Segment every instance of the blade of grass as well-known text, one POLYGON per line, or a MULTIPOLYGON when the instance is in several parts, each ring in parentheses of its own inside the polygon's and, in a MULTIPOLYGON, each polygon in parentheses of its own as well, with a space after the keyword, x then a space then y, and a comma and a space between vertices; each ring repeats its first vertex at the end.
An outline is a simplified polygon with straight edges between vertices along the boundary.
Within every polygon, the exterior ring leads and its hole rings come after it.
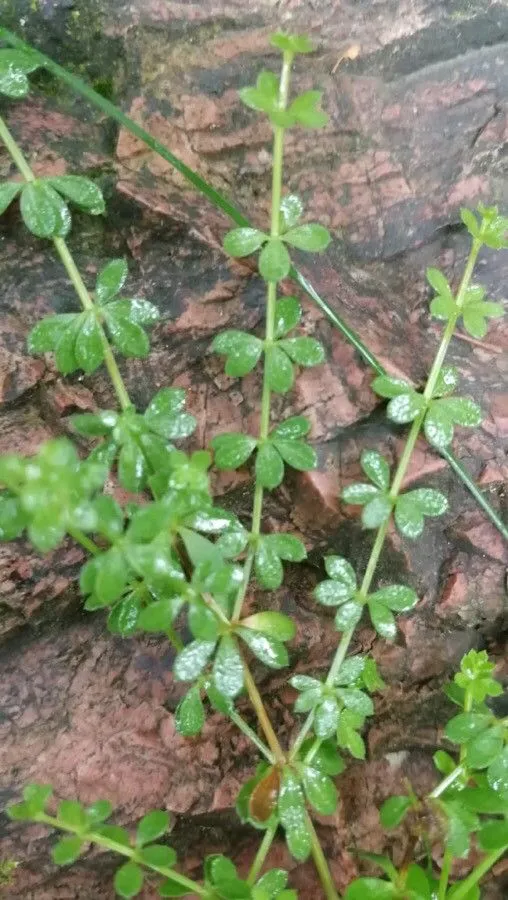
MULTIPOLYGON (((181 173, 191 185, 240 227, 249 227, 251 223, 238 208, 197 173, 185 164, 164 145, 110 101, 101 95, 85 82, 21 39, 17 35, 5 28, 0 27, 0 39, 16 48, 36 54, 42 66, 107 115, 119 123, 181 173)), ((321 310, 328 319, 354 347, 364 361, 378 374, 386 374, 386 370, 364 343, 360 337, 331 307, 319 294, 308 280, 299 270, 292 266, 290 275, 321 310)), ((448 450, 442 450, 441 454, 446 460, 486 515, 506 540, 508 540, 508 526, 504 523, 452 452, 448 450)))

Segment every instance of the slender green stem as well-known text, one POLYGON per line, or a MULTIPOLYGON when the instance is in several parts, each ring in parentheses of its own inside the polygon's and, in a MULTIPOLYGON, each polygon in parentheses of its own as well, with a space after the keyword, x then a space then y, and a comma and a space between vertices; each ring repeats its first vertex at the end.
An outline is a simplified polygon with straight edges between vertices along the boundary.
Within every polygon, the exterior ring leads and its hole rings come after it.
POLYGON ((429 796, 431 798, 436 799, 450 787, 460 776, 464 774, 464 766, 459 765, 450 773, 433 789, 429 796))
POLYGON ((240 715, 234 708, 228 714, 232 721, 239 729, 243 734, 249 738, 271 764, 274 764, 275 760, 274 755, 256 733, 240 715))
MULTIPOLYGON (((236 598, 232 617, 232 621, 239 621, 250 578, 256 545, 260 535, 261 528, 264 492, 262 485, 256 480, 254 492, 251 533, 252 546, 248 554, 244 568, 244 577, 236 598)), ((282 187, 284 141, 284 128, 274 125, 272 177, 271 214, 270 236, 275 239, 280 233, 280 210, 282 187)), ((269 435, 270 421, 271 393, 267 367, 265 363, 263 377, 258 447, 262 445, 269 435)), ((267 296, 265 320, 265 348, 269 348, 275 338, 275 321, 277 286, 275 282, 269 282, 267 286, 267 296)), ((284 55, 279 90, 278 106, 282 110, 286 108, 288 100, 292 55, 286 52, 284 55)))
POLYGON ((137 849, 120 843, 93 831, 83 833, 78 827, 74 828, 70 825, 44 813, 38 813, 34 820, 51 826, 62 831, 68 832, 82 837, 83 841, 95 844, 129 859, 151 870, 164 877, 171 879, 185 888, 201 897, 209 897, 209 892, 204 887, 171 868, 146 862, 137 849))
MULTIPOLYGON (((455 329, 457 319, 465 298, 482 243, 480 239, 474 239, 456 298, 457 314, 450 319, 445 328, 424 389, 423 396, 427 403, 432 399, 444 360, 455 329)), ((425 407, 412 424, 390 488, 389 496, 394 506, 400 492, 426 413, 425 407)), ((391 517, 378 529, 359 592, 361 597, 367 598, 388 531, 391 517)), ((327 685, 331 685, 345 657, 355 630, 351 629, 344 633, 338 647, 326 681, 327 685)), ((308 761, 313 758, 320 744, 318 737, 306 757, 308 761)), ((304 725, 306 734, 310 728, 309 720, 304 725)), ((300 735, 296 740, 296 744, 301 744, 300 735)))
POLYGON ((248 874, 247 881, 250 885, 254 885, 259 876, 266 858, 273 842, 277 829, 278 825, 276 822, 273 826, 268 827, 254 859, 248 874))
POLYGON ((449 881, 453 858, 452 853, 447 849, 444 854, 438 886, 437 900, 445 900, 449 881))
POLYGON ((335 887, 331 873, 313 824, 311 818, 307 814, 307 826, 311 836, 312 845, 311 851, 315 866, 317 871, 325 894, 326 900, 339 900, 339 895, 335 887))
POLYGON ((85 549, 93 555, 97 555, 102 552, 100 547, 90 538, 79 529, 71 527, 67 527, 67 531, 70 536, 85 549))
POLYGON ((169 626, 165 629, 165 633, 168 639, 173 646, 176 652, 181 652, 184 648, 184 643, 180 637, 172 626, 169 626))
MULTIPOLYGON (((96 308, 64 239, 56 236, 53 243, 79 299, 84 310, 96 314, 96 308)), ((112 351, 101 323, 97 320, 101 341, 103 347, 105 363, 120 405, 123 411, 132 405, 112 351)), ((21 150, 12 136, 4 121, 0 117, 0 139, 5 145, 20 173, 27 182, 34 181, 34 175, 25 159, 21 150)))
POLYGON ((460 883, 454 890, 453 896, 453 900, 462 900, 468 896, 470 892, 481 879, 495 864, 504 854, 508 852, 508 845, 491 852, 475 867, 465 880, 460 883))
MULTIPOLYGON (((63 82, 76 93, 84 97, 93 105, 124 127, 183 175, 186 180, 215 206, 227 215, 240 227, 251 227, 251 223, 235 205, 178 158, 166 147, 110 101, 103 97, 83 81, 7 29, 0 27, 0 39, 17 48, 35 54, 42 66, 63 82)), ((379 375, 387 374, 386 370, 361 339, 357 332, 346 323, 319 294, 308 280, 299 270, 292 266, 289 274, 308 295, 333 325, 357 351, 362 359, 379 375)), ((450 450, 444 449, 439 452, 448 462, 490 520, 508 541, 508 528, 450 450)))
POLYGON ((248 666, 244 660, 244 678, 249 697, 253 706, 268 743, 276 762, 283 764, 285 761, 285 757, 278 739, 268 716, 255 682, 248 666))

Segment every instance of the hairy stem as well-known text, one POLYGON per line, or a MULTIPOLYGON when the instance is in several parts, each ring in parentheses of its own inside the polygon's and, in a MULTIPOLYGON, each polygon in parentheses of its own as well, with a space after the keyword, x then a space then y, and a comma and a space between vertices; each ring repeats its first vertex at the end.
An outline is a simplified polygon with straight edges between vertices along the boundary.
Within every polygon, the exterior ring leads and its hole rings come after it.
POLYGON ((250 885, 254 884, 259 876, 266 858, 273 842, 277 830, 278 824, 276 823, 268 828, 259 847, 248 874, 247 881, 250 885))
MULTIPOLYGON (((457 313, 447 322, 422 395, 428 403, 432 398, 455 328, 457 319, 465 298, 482 243, 480 239, 474 238, 456 299, 457 313)), ((406 442, 392 481, 389 496, 394 506, 400 492, 426 413, 426 407, 414 420, 409 431, 406 442)), ((391 517, 378 529, 359 592, 360 596, 366 597, 370 589, 389 528, 391 517)), ((327 685, 331 685, 345 657, 355 630, 350 629, 343 634, 326 680, 327 685)), ((317 738, 306 757, 308 761, 313 758, 321 742, 317 738)), ((303 725, 309 730, 310 726, 307 722, 303 725)))
POLYGON ((336 890, 330 870, 322 849, 321 845, 310 816, 307 815, 307 826, 311 835, 312 843, 311 851, 314 863, 317 871, 325 894, 326 900, 339 900, 339 895, 336 890))

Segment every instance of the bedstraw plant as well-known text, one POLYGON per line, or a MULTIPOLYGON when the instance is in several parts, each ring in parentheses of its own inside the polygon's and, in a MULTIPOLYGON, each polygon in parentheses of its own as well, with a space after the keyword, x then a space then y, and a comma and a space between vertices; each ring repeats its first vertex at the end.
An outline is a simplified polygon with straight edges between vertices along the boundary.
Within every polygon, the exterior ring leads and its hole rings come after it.
MULTIPOLYGON (((262 336, 231 329, 217 335, 210 349, 224 358, 225 372, 235 378, 263 369, 258 433, 224 433, 213 438, 211 448, 189 453, 174 444, 192 435, 196 423, 185 407, 185 391, 167 386, 158 391, 143 412, 133 406, 118 366, 117 356, 145 358, 149 352, 149 328, 158 321, 158 310, 149 301, 128 296, 126 261, 111 259, 90 286, 79 272, 65 240, 71 226, 70 204, 95 216, 104 213, 103 194, 94 182, 83 176, 36 177, 2 118, 0 137, 18 173, 0 186, 0 212, 18 201, 23 222, 35 237, 51 240, 80 302, 81 310, 47 317, 33 328, 27 340, 32 354, 53 353, 56 367, 64 375, 106 366, 116 395, 116 407, 72 417, 74 432, 91 445, 85 457, 68 437, 48 441, 29 459, 13 454, 0 458, 0 537, 7 541, 25 536, 38 551, 46 553, 70 538, 89 554, 79 578, 86 611, 107 610, 108 630, 125 637, 148 633, 164 635, 176 649, 173 677, 187 686, 174 716, 179 733, 190 738, 199 734, 210 709, 229 718, 258 749, 261 762, 238 794, 237 815, 263 835, 246 878, 225 855, 207 857, 199 883, 182 874, 166 837, 171 822, 167 811, 155 810, 142 817, 134 834, 108 820, 114 810, 106 799, 85 807, 75 800, 54 801, 50 786, 31 784, 24 789, 22 801, 9 807, 10 818, 44 823, 63 834, 53 848, 54 863, 67 866, 94 845, 123 857, 113 883, 119 897, 135 897, 149 881, 162 897, 198 896, 210 900, 295 900, 285 871, 275 868, 261 874, 273 840, 280 830, 294 859, 302 861, 312 856, 327 900, 340 897, 313 823, 313 814, 332 815, 339 799, 336 780, 350 759, 365 759, 364 727, 374 712, 373 696, 385 687, 372 656, 349 653, 355 629, 366 616, 382 639, 395 639, 398 614, 411 612, 419 598, 407 585, 379 583, 377 567, 391 523, 406 540, 418 539, 427 518, 445 513, 447 496, 432 488, 404 489, 404 479, 420 432, 440 452, 450 447, 455 427, 477 427, 483 415, 474 401, 457 393, 460 374, 444 360, 458 324, 477 339, 485 335, 489 318, 502 315, 501 305, 485 300, 485 291, 472 280, 480 248, 507 248, 508 221, 492 206, 461 213, 472 243, 462 279, 456 292, 437 268, 426 272, 433 295, 430 312, 445 325, 424 389, 417 391, 409 381, 380 373, 372 389, 387 401, 387 415, 393 422, 410 427, 395 471, 375 448, 364 451, 360 462, 367 481, 347 486, 342 501, 360 507, 363 526, 376 532, 365 572, 356 571, 355 560, 329 555, 324 562, 327 577, 315 589, 315 602, 334 609, 339 643, 326 675, 294 675, 289 681, 297 696, 293 711, 304 718, 291 746, 282 746, 250 670, 252 656, 271 669, 287 668, 296 626, 290 616, 268 610, 245 614, 245 598, 253 580, 261 591, 275 590, 283 583, 285 562, 298 563, 307 557, 303 541, 288 532, 266 533, 263 529, 264 494, 280 486, 287 467, 305 472, 317 466, 316 453, 309 441, 310 422, 299 414, 272 421, 271 396, 290 391, 300 367, 319 366, 326 356, 321 343, 300 331, 302 311, 298 298, 280 293, 280 284, 290 273, 292 248, 309 253, 324 251, 331 238, 324 226, 306 221, 302 199, 283 192, 284 133, 291 127, 318 129, 326 123, 319 92, 290 93, 293 57, 312 51, 307 37, 275 34, 270 44, 282 54, 281 72, 261 71, 254 86, 239 91, 242 102, 267 116, 273 129, 271 216, 265 231, 243 225, 226 234, 223 247, 234 258, 258 254, 259 274, 266 284, 265 328, 262 336), (211 465, 227 470, 251 464, 254 485, 252 515, 249 524, 214 503, 208 478, 211 465), (137 500, 120 504, 104 486, 111 473, 137 500), (254 730, 235 705, 240 697, 247 696, 259 723, 254 730), (179 630, 184 619, 193 639, 184 645, 179 630)), ((390 858, 369 853, 359 855, 382 875, 357 878, 345 888, 344 900, 474 900, 480 896, 479 882, 508 848, 508 720, 496 716, 490 701, 503 691, 484 652, 470 651, 446 691, 459 710, 444 729, 452 753, 438 751, 433 759, 442 779, 426 798, 412 792, 386 800, 379 814, 386 829, 405 824, 406 852, 398 868, 390 858), (466 877, 451 884, 454 860, 467 857, 474 842, 476 862, 466 877)), ((28 50, 0 50, 0 91, 13 100, 24 96, 39 58, 28 50)))

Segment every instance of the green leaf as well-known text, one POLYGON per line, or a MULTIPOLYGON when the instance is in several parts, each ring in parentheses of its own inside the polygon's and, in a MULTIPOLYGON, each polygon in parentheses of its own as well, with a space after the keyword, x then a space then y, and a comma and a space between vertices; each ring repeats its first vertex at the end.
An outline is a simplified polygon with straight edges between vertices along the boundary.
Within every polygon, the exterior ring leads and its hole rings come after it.
POLYGON ((396 503, 394 515, 395 522, 399 532, 408 538, 414 540, 423 532, 424 526, 424 517, 419 505, 414 500, 412 496, 412 492, 398 496, 396 503))
POLYGON ((58 804, 57 817, 61 823, 74 829, 84 830, 87 826, 87 822, 86 815, 82 806, 78 801, 63 800, 58 804))
POLYGON ((54 863, 58 865, 67 865, 73 863, 80 855, 83 846, 83 842, 81 838, 77 836, 68 836, 59 840, 57 844, 53 848, 51 854, 54 863))
POLYGON ((306 558, 306 552, 305 547, 301 540, 291 534, 279 532, 274 534, 266 535, 263 538, 264 543, 276 552, 281 559, 292 562, 300 562, 306 558))
POLYGON ((270 238, 264 245, 259 257, 259 269, 260 273, 265 280, 269 282, 277 282, 285 278, 289 273, 291 265, 289 254, 283 242, 280 238, 270 238))
POLYGON ((136 896, 141 890, 143 885, 144 877, 142 869, 135 862, 128 862, 118 869, 115 875, 114 883, 115 890, 120 897, 129 898, 136 896))
POLYGON ((364 657, 358 655, 346 658, 342 664, 334 681, 334 685, 354 685, 362 675, 365 669, 366 664, 368 660, 364 657))
POLYGON ((70 215, 65 203, 57 192, 49 185, 39 180, 35 180, 24 185, 21 192, 20 208, 23 220, 27 228, 36 236, 41 238, 66 237, 70 227, 70 215))
POLYGON ((140 821, 137 827, 136 834, 136 846, 140 847, 144 845, 152 842, 163 836, 167 831, 169 827, 169 815, 166 811, 158 810, 154 810, 145 815, 140 821))
POLYGON ((348 886, 344 895, 344 900, 396 900, 399 895, 398 890, 392 883, 376 878, 365 877, 357 879, 348 886))
POLYGON ((99 834, 126 847, 130 847, 130 837, 126 829, 119 826, 105 824, 107 825, 101 825, 95 829, 99 834))
POLYGON ((476 788, 466 788, 460 792, 460 801, 470 812, 493 815, 502 815, 508 813, 508 799, 502 796, 493 789, 486 787, 480 787, 476 788))
POLYGON ((235 698, 242 690, 244 682, 244 672, 242 660, 237 643, 234 637, 230 635, 225 635, 220 640, 217 653, 214 661, 213 672, 213 677, 214 685, 221 694, 229 698, 235 698))
POLYGON ((301 306, 296 297, 288 296, 277 300, 275 306, 275 337, 280 338, 297 326, 301 318, 302 312, 301 306))
POLYGON ((62 314, 43 318, 29 333, 27 341, 28 350, 31 354, 49 352, 54 350, 58 342, 68 329, 71 324, 75 322, 78 317, 74 314, 62 314))
POLYGON ((281 823, 285 830, 288 848, 293 857, 300 861, 306 860, 310 854, 311 846, 311 836, 308 828, 304 794, 296 774, 290 768, 284 767, 278 800, 278 812, 281 823))
POLYGON ((106 303, 119 293, 127 278, 128 274, 127 262, 123 259, 114 259, 109 262, 97 275, 95 290, 98 302, 102 304, 106 303))
POLYGON ((184 887, 179 883, 170 878, 168 878, 159 885, 158 890, 160 897, 179 897, 192 896, 192 891, 184 887))
POLYGON ((249 227, 244 227, 231 230, 225 236, 223 243, 226 253, 234 257, 245 257, 250 255, 260 248, 267 239, 267 235, 257 229, 249 227))
POLYGON ((341 713, 337 730, 337 738, 339 746, 349 750, 350 754, 357 759, 365 759, 366 750, 364 742, 361 736, 356 730, 363 722, 363 717, 352 710, 344 709, 341 713))
POLYGON ((138 623, 139 628, 150 633, 165 632, 171 626, 178 611, 179 602, 179 598, 166 598, 151 603, 142 610, 139 616, 138 623))
MULTIPOLYGON (((19 193, 20 193, 22 186, 21 182, 8 181, 0 184, 0 215, 4 212, 19 193)), ((0 81, 1 79, 1 73, 0 75, 0 81)))
POLYGON ((479 237, 479 224, 475 214, 470 210, 466 208, 461 208, 460 213, 461 219, 464 224, 473 238, 479 237))
POLYGON ((285 351, 290 358, 296 363, 305 367, 310 367, 318 365, 324 362, 325 358, 325 352, 323 347, 320 342, 311 337, 305 336, 279 340, 278 346, 285 351))
POLYGON ((384 604, 373 602, 369 598, 368 606, 372 624, 378 634, 390 642, 395 638, 397 629, 393 614, 384 604))
POLYGON ((389 829, 397 827, 402 821, 413 804, 412 798, 405 796, 392 796, 384 802, 380 810, 380 820, 384 828, 389 829))
POLYGON ((138 596, 132 594, 121 601, 114 606, 108 618, 107 625, 109 630, 113 633, 117 633, 126 637, 135 633, 141 608, 141 602, 138 596))
POLYGON ((286 463, 298 471, 308 471, 317 467, 317 454, 313 447, 303 441, 295 440, 282 440, 275 436, 273 442, 278 452, 286 463))
POLYGON ((241 377, 249 373, 256 365, 261 355, 264 346, 260 339, 245 332, 234 330, 227 330, 216 336, 211 346, 212 351, 227 357, 225 371, 228 376, 235 377, 241 377))
POLYGON ((327 738, 332 736, 336 730, 339 722, 340 709, 337 700, 334 696, 328 696, 316 707, 314 722, 314 729, 318 738, 327 738))
POLYGON ((177 854, 172 848, 159 844, 153 844, 150 846, 143 847, 140 851, 141 860, 150 867, 154 866, 170 868, 177 862, 177 854))
POLYGON ((496 760, 491 763, 488 769, 487 776, 488 782, 492 788, 494 790, 498 792, 508 792, 508 747, 502 751, 497 760, 496 760))
POLYGON ((102 823, 110 816, 113 810, 112 804, 106 800, 98 800, 86 808, 87 819, 93 824, 102 823))
POLYGON ((270 44, 285 52, 293 54, 304 54, 312 52, 314 48, 309 38, 304 35, 288 35, 281 32, 278 32, 270 36, 270 44))
POLYGON ((319 603, 328 607, 341 605, 352 597, 356 589, 351 589, 348 583, 334 579, 326 580, 318 584, 314 591, 314 596, 319 603))
POLYGON ((434 401, 432 408, 439 404, 440 411, 445 410, 447 414, 455 424, 465 427, 475 427, 481 424, 483 416, 480 407, 475 402, 468 398, 462 397, 450 397, 434 401))
POLYGON ((362 617, 363 611, 363 605, 355 600, 351 600, 341 605, 338 610, 335 616, 335 625, 338 631, 347 631, 355 627, 362 617))
POLYGON ((0 492, 0 541, 9 541, 13 540, 21 535, 29 520, 27 515, 22 508, 20 498, 11 495, 7 492, 0 492))
POLYGON ((466 759, 469 766, 476 769, 481 769, 485 768, 495 761, 499 756, 503 749, 503 732, 502 727, 499 726, 488 729, 473 737, 467 746, 467 752, 466 759))
POLYGON ((227 558, 234 558, 243 552, 248 542, 248 533, 239 522, 233 524, 225 530, 221 534, 216 542, 217 549, 227 558))
POLYGON ((426 437, 430 444, 438 449, 446 448, 451 442, 453 438, 453 423, 446 411, 432 405, 425 417, 424 424, 424 432, 426 437))
POLYGON ((283 576, 283 568, 278 554, 264 539, 260 539, 256 551, 254 568, 257 580, 262 587, 273 590, 278 588, 282 584, 283 576))
POLYGON ((364 692, 356 688, 340 688, 336 692, 346 707, 363 716, 369 716, 373 714, 374 710, 373 703, 370 697, 364 692))
POLYGON ((201 673, 214 652, 216 643, 215 641, 193 641, 182 650, 176 658, 174 666, 174 676, 177 681, 191 681, 198 677, 201 673))
POLYGON ((341 584, 349 593, 347 599, 353 594, 357 586, 356 575, 354 570, 350 563, 345 558, 338 556, 329 556, 325 558, 325 569, 330 578, 341 584))
POLYGON ((374 485, 370 484, 357 482, 350 485, 343 489, 341 496, 344 502, 354 505, 362 505, 367 504, 379 496, 379 490, 374 485))
POLYGON ((196 422, 194 417, 184 412, 185 400, 185 391, 177 388, 163 388, 152 398, 144 414, 143 418, 151 430, 167 440, 174 440, 188 437, 195 430, 196 422))
POLYGON ((429 283, 436 293, 445 297, 452 298, 453 300, 453 294, 446 278, 442 272, 435 268, 428 268, 426 272, 426 276, 429 283))
POLYGON ((276 487, 282 482, 284 474, 284 465, 281 457, 278 451, 272 444, 267 442, 258 449, 255 466, 256 481, 265 488, 272 489, 276 487))
POLYGON ((453 297, 443 296, 437 296, 432 299, 430 306, 431 315, 438 319, 447 321, 458 314, 458 308, 453 297))
POLYGON ((296 633, 296 627, 292 619, 288 616, 282 613, 274 611, 267 611, 253 614, 242 620, 242 626, 253 629, 275 638, 283 642, 288 641, 293 639, 296 633))
POLYGON ((412 386, 404 379, 386 375, 380 375, 375 378, 372 384, 372 387, 375 393, 384 398, 389 399, 412 392, 412 386))
POLYGON ((81 319, 82 324, 76 336, 74 351, 75 358, 78 365, 84 372, 89 373, 94 372, 102 362, 104 357, 104 350, 101 337, 100 327, 95 317, 95 312, 83 313, 81 319))
POLYGON ((101 190, 88 177, 69 175, 50 177, 44 180, 48 183, 61 194, 73 202, 78 206, 91 214, 96 215, 103 213, 105 209, 104 199, 101 190))
POLYGON ((392 509, 392 502, 389 497, 379 494, 367 503, 362 510, 362 524, 367 529, 374 529, 378 528, 389 519, 392 509))
POLYGON ((263 875, 256 884, 256 887, 265 892, 269 900, 280 900, 279 894, 286 886, 288 878, 288 873, 281 869, 273 869, 263 875))
POLYGON ((411 497, 413 501, 417 503, 422 513, 426 516, 441 516, 448 508, 448 501, 445 495, 440 491, 430 488, 419 488, 405 495, 411 497))
POLYGON ((256 631, 250 628, 238 627, 237 632, 238 636, 242 638, 253 654, 253 655, 270 668, 277 669, 287 666, 289 661, 287 650, 281 641, 261 631, 256 631))
POLYGON ((295 226, 303 214, 304 206, 301 198, 293 194, 289 194, 282 198, 280 206, 280 215, 282 228, 283 232, 295 226))
MULTIPOLYGON (((7 61, 4 55, 8 51, 2 50, 0 53, 0 93, 5 95, 12 99, 18 99, 25 96, 29 89, 29 82, 23 69, 18 63, 12 61, 7 61)), ((17 51, 9 51, 12 53, 17 51)))
POLYGON ((272 346, 267 348, 265 356, 265 372, 271 389, 277 393, 285 393, 292 387, 294 376, 292 363, 286 354, 277 346, 272 346))
POLYGON ((245 463, 252 453, 257 444, 257 440, 249 435, 237 433, 226 433, 214 437, 211 442, 212 449, 214 450, 214 460, 217 467, 222 470, 227 469, 236 469, 245 463))
POLYGON ((289 112, 293 119, 301 125, 308 128, 320 128, 327 124, 329 118, 322 110, 318 109, 322 96, 322 92, 318 91, 306 91, 294 100, 290 105, 289 112))
POLYGON ((323 226, 318 224, 312 223, 297 226, 288 231, 283 237, 286 242, 299 249, 310 252, 319 252, 325 250, 330 242, 331 238, 329 231, 323 226))
POLYGON ((27 784, 23 790, 23 798, 30 806, 32 813, 37 813, 44 812, 46 806, 53 793, 52 787, 49 785, 33 783, 27 784))
POLYGON ((417 416, 425 408, 426 402, 424 397, 416 391, 412 390, 404 394, 400 394, 389 401, 387 408, 387 414, 390 419, 398 424, 406 424, 414 420, 417 416))
POLYGON ((108 311, 105 314, 107 325, 111 335, 114 346, 126 357, 143 358, 147 356, 150 348, 148 336, 141 326, 132 321, 130 321, 122 315, 117 315, 111 306, 104 308, 108 311))
POLYGON ((108 551, 104 553, 96 559, 96 576, 94 586, 94 592, 100 600, 103 605, 109 605, 121 597, 128 581, 129 571, 125 561, 123 552, 117 547, 111 547, 108 551))
POLYGON ((311 806, 319 813, 325 815, 331 815, 335 811, 337 804, 337 790, 332 780, 318 769, 310 765, 307 765, 302 768, 302 781, 306 797, 311 806))
POLYGON ((418 601, 418 597, 415 591, 407 586, 403 585, 390 585, 379 590, 370 595, 368 599, 376 604, 381 603, 390 609, 396 612, 406 612, 414 608, 418 601))
POLYGON ((205 722, 205 712, 201 698, 200 690, 198 685, 193 685, 186 695, 180 701, 176 709, 175 716, 175 722, 177 731, 185 737, 192 737, 200 732, 205 722))
POLYGON ((118 474, 121 485, 127 490, 135 493, 142 489, 146 481, 148 470, 146 458, 142 450, 134 439, 128 439, 121 447, 118 459, 118 474))
POLYGON ((489 822, 481 828, 478 834, 478 840, 482 849, 489 852, 504 848, 508 848, 508 820, 503 821, 489 822))
POLYGON ((455 366, 445 366, 440 370, 433 393, 433 397, 440 397, 445 396, 453 392, 459 384, 459 373, 455 366))
POLYGON ((272 438, 283 441, 298 441, 307 435, 310 429, 310 423, 308 419, 303 416, 293 416, 283 421, 273 429, 272 438))
POLYGON ((435 895, 433 892, 434 886, 427 874, 422 867, 416 864, 412 864, 408 867, 405 888, 413 892, 412 900, 432 900, 435 895))
MULTIPOLYGON (((345 770, 345 764, 343 759, 339 753, 333 740, 324 740, 315 754, 312 761, 312 765, 333 778, 345 770)), ((305 759, 307 752, 314 743, 312 737, 302 745, 301 752, 301 758, 305 759)))
POLYGON ((460 744, 466 743, 489 727, 491 720, 491 716, 483 713, 464 712, 450 719, 445 728, 445 735, 452 742, 460 744))
POLYGON ((361 465, 364 472, 377 488, 384 492, 388 491, 390 484, 390 471, 388 463, 381 454, 374 450, 363 450, 361 456, 361 465))

